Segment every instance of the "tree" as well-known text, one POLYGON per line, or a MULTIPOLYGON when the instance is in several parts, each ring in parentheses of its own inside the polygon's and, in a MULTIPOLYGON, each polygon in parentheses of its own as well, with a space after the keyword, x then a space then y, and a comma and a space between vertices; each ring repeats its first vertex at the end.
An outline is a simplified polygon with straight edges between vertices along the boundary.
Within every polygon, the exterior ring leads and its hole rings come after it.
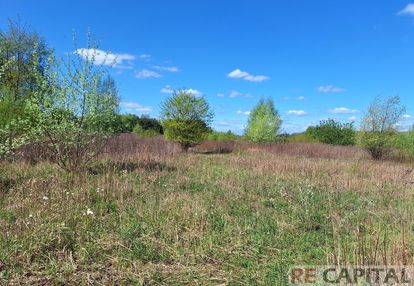
POLYGON ((30 111, 36 119, 36 131, 38 140, 46 144, 54 155, 57 163, 66 170, 79 170, 86 166, 91 160, 102 151, 107 139, 114 131, 111 124, 118 111, 119 100, 114 82, 108 75, 108 71, 102 65, 98 65, 95 60, 96 52, 96 47, 90 45, 90 41, 88 36, 87 54, 76 52, 64 60, 58 61, 53 56, 49 57, 47 68, 47 80, 41 76, 37 76, 37 83, 40 88, 36 90, 30 100, 30 111))
POLYGON ((214 115, 207 102, 203 97, 198 97, 185 90, 178 90, 161 105, 161 120, 164 131, 164 135, 168 139, 179 143, 186 152, 190 146, 194 146, 202 142, 209 131, 209 125, 211 122, 214 115))
POLYGON ((21 146, 29 142, 31 138, 31 125, 33 122, 33 118, 29 118, 29 114, 27 110, 27 100, 33 93, 33 91, 39 89, 38 82, 39 77, 45 78, 45 69, 48 57, 54 52, 49 49, 41 36, 30 30, 18 20, 17 21, 9 20, 8 30, 0 30, 0 158, 11 158, 21 146))
POLYGON ((362 124, 362 130, 372 132, 378 132, 382 133, 391 131, 395 131, 395 124, 399 121, 407 109, 401 105, 399 96, 392 96, 382 101, 379 97, 376 97, 369 107, 367 113, 363 119, 362 124))
POLYGON ((163 134, 163 128, 161 124, 157 119, 153 118, 151 118, 147 115, 143 115, 138 119, 138 123, 142 128, 144 130, 151 130, 159 134, 163 134))
POLYGON ((30 136, 32 120, 31 121, 25 106, 25 101, 15 101, 13 95, 7 93, 7 89, 1 89, 0 94, 1 99, 0 103, 0 159, 12 158, 19 149, 22 146, 28 143, 31 138, 30 136))
POLYGON ((352 123, 342 123, 337 121, 333 119, 330 119, 321 121, 318 126, 312 126, 307 129, 306 132, 311 138, 321 143, 327 144, 340 145, 354 145, 356 141, 356 134, 352 123))
POLYGON ((139 124, 138 124, 134 127, 133 132, 139 136, 144 137, 154 137, 160 135, 160 134, 157 130, 153 129, 145 129, 139 124))
POLYGON ((401 105, 400 98, 397 96, 393 96, 383 100, 377 97, 374 100, 369 107, 367 113, 363 119, 361 126, 360 144, 371 154, 374 159, 381 159, 390 149, 395 136, 396 131, 395 126, 405 112, 405 107, 401 105))
POLYGON ((207 139, 211 141, 234 141, 238 139, 239 137, 230 130, 226 131, 228 132, 215 131, 211 131, 213 132, 209 133, 207 139))
POLYGON ((253 142, 273 142, 277 140, 278 135, 282 122, 278 112, 275 108, 273 100, 269 98, 268 100, 261 99, 257 105, 253 109, 250 114, 247 127, 245 131, 245 135, 247 139, 253 142))
POLYGON ((18 19, 17 21, 10 20, 7 31, 0 30, 0 85, 3 89, 7 89, 12 100, 16 101, 23 97, 26 98, 30 96, 33 90, 37 89, 37 77, 44 74, 48 58, 54 51, 48 48, 43 38, 38 34, 32 31, 18 19), (34 57, 36 54, 36 60, 34 57))

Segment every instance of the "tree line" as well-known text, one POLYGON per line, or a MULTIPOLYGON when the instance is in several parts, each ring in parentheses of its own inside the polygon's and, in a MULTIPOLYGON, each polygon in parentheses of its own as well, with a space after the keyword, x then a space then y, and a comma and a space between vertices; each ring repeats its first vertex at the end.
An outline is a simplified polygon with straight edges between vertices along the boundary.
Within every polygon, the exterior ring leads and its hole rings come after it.
MULTIPOLYGON (((139 117, 133 114, 121 115, 119 111, 120 99, 115 81, 110 75, 108 67, 97 62, 95 52, 98 48, 90 34, 87 35, 86 50, 90 52, 86 55, 75 52, 58 58, 42 37, 17 21, 10 20, 8 29, 0 33, 0 158, 12 158, 22 145, 35 143, 43 144, 55 155, 57 163, 63 168, 70 170, 82 168, 90 162, 104 147, 108 138, 117 133, 134 132, 142 136, 162 135, 168 140, 178 142, 185 151, 206 139, 219 140, 233 140, 238 137, 230 132, 225 133, 215 132, 210 127, 214 114, 205 98, 197 96, 186 90, 177 90, 162 103, 160 118, 156 119, 145 116, 139 117)), ((306 133, 308 137, 317 142, 329 144, 352 145, 358 143, 372 154, 374 158, 380 159, 393 144, 396 133, 395 126, 405 112, 398 97, 391 97, 384 101, 377 99, 371 104, 362 123, 360 132, 355 130, 353 123, 342 123, 331 119, 323 121, 318 125, 309 127, 306 133)), ((282 141, 286 138, 280 134, 282 120, 271 98, 260 100, 250 113, 244 137, 248 142, 269 143, 282 141)), ((410 139, 401 140, 406 147, 410 139)), ((74 52, 78 50, 74 44, 74 52)))

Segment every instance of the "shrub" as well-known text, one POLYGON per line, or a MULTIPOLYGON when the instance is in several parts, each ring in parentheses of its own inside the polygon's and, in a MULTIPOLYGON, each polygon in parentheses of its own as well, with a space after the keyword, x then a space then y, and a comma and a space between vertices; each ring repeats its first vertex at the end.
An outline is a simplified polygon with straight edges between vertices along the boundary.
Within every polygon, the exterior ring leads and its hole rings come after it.
POLYGON ((164 135, 167 140, 178 142, 186 152, 188 148, 196 145, 202 142, 206 138, 208 129, 204 121, 196 120, 166 120, 163 122, 164 130, 164 135))
POLYGON ((268 100, 261 99, 257 105, 253 109, 250 114, 247 127, 245 131, 245 135, 248 140, 254 142, 274 142, 278 139, 278 134, 282 121, 277 110, 276 110, 272 99, 266 99, 268 100))
POLYGON ((393 139, 393 147, 394 147, 400 151, 405 155, 411 158, 414 158, 414 130, 412 126, 409 131, 405 132, 400 132, 396 134, 395 139, 394 141, 393 139))
POLYGON ((29 116, 26 109, 26 103, 22 100, 15 100, 11 98, 13 97, 3 90, 4 91, 0 91, 0 159, 12 158, 20 147, 28 143, 31 138, 30 134, 32 121, 29 116))
POLYGON ((95 64, 96 48, 91 46, 88 41, 87 49, 75 49, 76 53, 61 65, 54 57, 50 57, 47 68, 47 79, 38 76, 38 86, 43 87, 36 90, 30 100, 29 108, 32 116, 37 119, 35 129, 39 141, 45 144, 54 155, 59 166, 70 171, 79 170, 86 166, 90 161, 102 151, 107 139, 113 134, 112 123, 118 109, 119 98, 113 81, 109 76, 103 65, 99 66, 95 64))
POLYGON ((119 114, 115 116, 113 121, 111 125, 114 132, 118 134, 123 133, 128 133, 133 132, 134 128, 138 123, 139 122, 139 118, 137 115, 133 114, 119 114))
POLYGON ((367 113, 364 118, 361 126, 360 145, 369 152, 374 159, 380 159, 384 157, 384 155, 388 153, 395 142, 395 137, 396 133, 395 126, 405 112, 405 107, 401 106, 400 99, 398 96, 393 96, 383 101, 379 98, 375 98, 369 107, 367 113))
POLYGON ((173 96, 169 98, 163 103, 162 108, 161 115, 165 138, 179 143, 186 152, 189 147, 194 146, 202 142, 205 138, 210 130, 209 125, 214 115, 205 99, 201 97, 198 97, 185 90, 181 90, 174 92, 173 96))
POLYGON ((214 131, 213 131, 207 135, 207 140, 212 141, 233 141, 238 139, 239 137, 239 136, 233 133, 230 130, 226 132, 214 131))
POLYGON ((146 115, 142 115, 142 116, 138 118, 138 120, 137 124, 138 124, 145 130, 152 130, 156 132, 158 134, 163 134, 163 128, 161 124, 158 120, 154 118, 150 118, 150 117, 146 115))
POLYGON ((147 129, 147 130, 143 128, 140 124, 137 124, 133 130, 133 132, 139 136, 144 137, 154 137, 160 135, 160 134, 157 130, 151 129, 147 129))
POLYGON ((286 142, 293 143, 312 143, 316 141, 312 138, 311 138, 309 134, 305 132, 301 132, 303 133, 295 133, 288 136, 287 135, 286 142))
POLYGON ((359 137, 359 143, 365 150, 369 152, 373 159, 379 160, 385 157, 390 152, 392 148, 395 143, 396 132, 391 131, 385 132, 375 132, 361 131, 359 137))
POLYGON ((310 127, 306 130, 306 134, 311 138, 318 142, 326 144, 339 145, 354 145, 356 142, 356 134, 352 123, 342 123, 332 119, 320 121, 319 125, 310 127))

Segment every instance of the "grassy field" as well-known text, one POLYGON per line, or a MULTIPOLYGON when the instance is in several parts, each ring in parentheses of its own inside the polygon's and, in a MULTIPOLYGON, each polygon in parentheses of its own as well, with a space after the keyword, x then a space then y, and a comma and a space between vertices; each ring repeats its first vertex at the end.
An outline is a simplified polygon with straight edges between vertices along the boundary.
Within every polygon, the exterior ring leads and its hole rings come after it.
MULTIPOLYGON (((153 154, 149 151, 127 156, 114 156, 100 159, 88 171, 81 174, 70 174, 47 162, 32 164, 22 162, 0 163, 0 279, 5 284, 64 285, 131 285, 285 285, 289 266, 296 264, 414 264, 413 188, 414 175, 409 164, 372 161, 358 153, 348 156, 305 156, 283 151, 273 152, 271 147, 263 149, 250 147, 227 154, 153 154)), ((325 151, 335 147, 321 146, 325 151)))

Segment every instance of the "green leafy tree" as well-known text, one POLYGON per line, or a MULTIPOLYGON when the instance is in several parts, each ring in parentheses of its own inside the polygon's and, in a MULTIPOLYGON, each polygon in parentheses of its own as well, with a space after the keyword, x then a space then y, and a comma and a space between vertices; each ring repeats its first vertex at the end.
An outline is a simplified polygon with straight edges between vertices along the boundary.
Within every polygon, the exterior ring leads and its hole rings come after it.
POLYGON ((0 159, 10 159, 15 155, 19 148, 30 141, 31 126, 33 122, 29 116, 26 107, 26 102, 22 100, 16 101, 14 99, 14 95, 8 94, 8 90, 0 90, 0 155, 0 159))
POLYGON ((114 131, 111 124, 118 111, 119 100, 113 80, 108 77, 108 73, 103 65, 97 65, 95 60, 96 54, 96 47, 91 45, 88 39, 87 53, 76 52, 65 60, 56 60, 53 56, 49 57, 47 68, 47 79, 41 76, 37 77, 37 84, 42 88, 36 89, 30 100, 30 111, 36 119, 36 133, 39 140, 46 144, 54 155, 58 164, 66 170, 79 170, 86 166, 90 161, 102 151, 107 139, 114 131))
POLYGON ((229 130, 227 132, 213 131, 210 133, 208 135, 207 139, 211 141, 233 141, 238 139, 240 137, 229 130))
POLYGON ((119 115, 121 119, 122 131, 119 133, 132 132, 134 132, 133 131, 135 127, 138 123, 139 122, 139 118, 137 115, 133 114, 126 114, 122 115, 119 115))
POLYGON ((397 134, 393 144, 397 149, 403 152, 403 154, 410 156, 412 158, 414 158, 414 126, 410 126, 412 127, 406 132, 400 132, 397 134))
POLYGON ((361 125, 360 144, 364 148, 371 154, 374 159, 381 159, 389 152, 393 145, 396 137, 396 131, 395 126, 405 112, 405 107, 401 105, 400 98, 397 96, 393 96, 383 100, 377 97, 370 105, 361 125))
POLYGON ((332 119, 320 121, 319 125, 309 127, 306 132, 309 136, 318 142, 326 144, 341 145, 354 145, 356 142, 356 133, 354 129, 353 123, 342 123, 332 119))
POLYGON ((27 98, 32 94, 32 91, 38 88, 37 76, 44 75, 48 57, 53 53, 53 50, 48 48, 44 39, 38 34, 32 31, 18 19, 17 21, 9 20, 8 26, 7 30, 0 30, 0 85, 3 89, 7 89, 12 100, 17 101, 22 97, 27 98))
POLYGON ((161 124, 158 119, 152 118, 151 118, 147 115, 143 115, 138 119, 138 123, 142 128, 144 130, 152 130, 159 134, 163 134, 163 128, 161 124))
POLYGON ((279 131, 282 123, 280 116, 274 105, 273 100, 269 98, 268 100, 261 99, 257 105, 253 109, 250 114, 247 127, 245 131, 245 135, 248 140, 254 142, 274 142, 277 140, 279 131))
POLYGON ((32 95, 35 90, 39 89, 38 82, 39 77, 45 78, 47 59, 53 52, 46 44, 42 37, 29 29, 18 20, 17 21, 9 20, 9 24, 7 30, 0 30, 0 158, 12 158, 21 146, 27 143, 31 140, 32 131, 31 126, 34 121, 29 116, 27 109, 27 99, 32 95))
POLYGON ((154 137, 160 135, 160 134, 157 130, 153 129, 145 129, 139 124, 137 124, 133 130, 133 132, 139 136, 144 137, 154 137))
POLYGON ((117 133, 128 133, 132 132, 136 133, 140 133, 139 130, 148 131, 146 130, 151 130, 150 134, 151 133, 159 135, 159 134, 163 134, 163 129, 161 123, 156 118, 151 118, 147 115, 143 115, 140 117, 134 114, 118 114, 112 123, 112 129, 117 133), (139 125, 139 127, 136 126, 139 125))
POLYGON ((162 112, 161 110, 162 125, 164 130, 164 136, 168 139, 179 143, 186 152, 190 146, 194 146, 202 142, 205 138, 210 130, 209 125, 211 122, 214 115, 207 102, 203 97, 198 97, 185 90, 178 90, 161 105, 162 112))

